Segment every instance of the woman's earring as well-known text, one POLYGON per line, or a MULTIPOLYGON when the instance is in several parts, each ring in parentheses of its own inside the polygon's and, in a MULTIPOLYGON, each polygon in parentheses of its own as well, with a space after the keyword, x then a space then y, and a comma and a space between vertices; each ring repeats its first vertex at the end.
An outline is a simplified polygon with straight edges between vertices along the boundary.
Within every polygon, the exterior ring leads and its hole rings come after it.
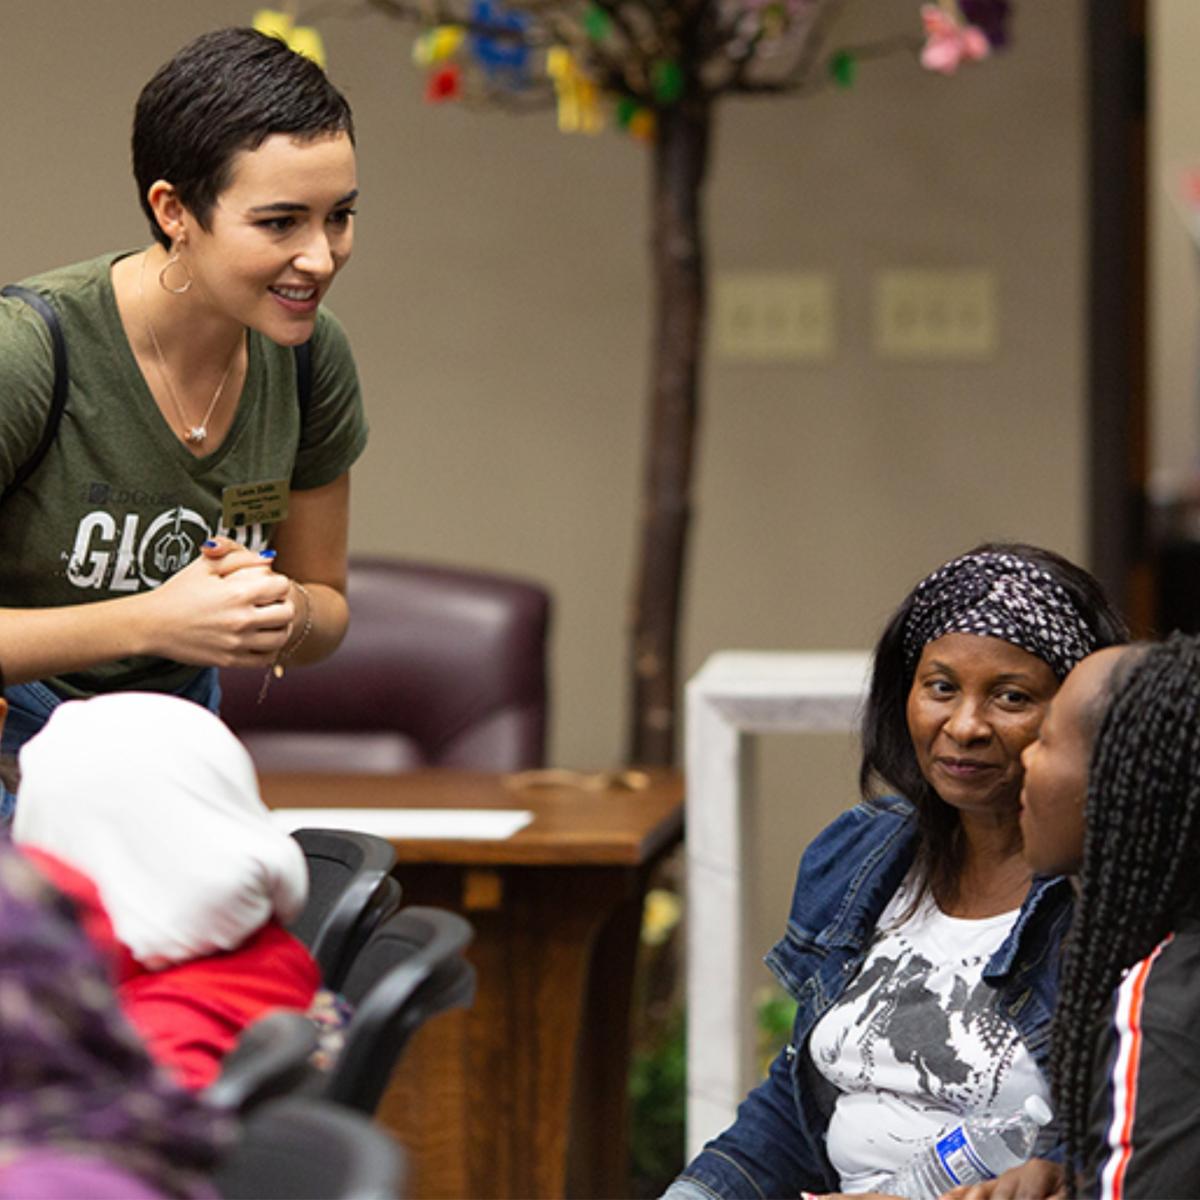
POLYGON ((166 292, 175 295, 181 295, 185 293, 191 288, 193 280, 186 264, 181 261, 179 246, 183 243, 179 242, 173 246, 167 261, 161 269, 158 277, 160 285, 166 292), (186 278, 181 286, 173 287, 167 281, 167 273, 177 265, 184 273, 186 278))

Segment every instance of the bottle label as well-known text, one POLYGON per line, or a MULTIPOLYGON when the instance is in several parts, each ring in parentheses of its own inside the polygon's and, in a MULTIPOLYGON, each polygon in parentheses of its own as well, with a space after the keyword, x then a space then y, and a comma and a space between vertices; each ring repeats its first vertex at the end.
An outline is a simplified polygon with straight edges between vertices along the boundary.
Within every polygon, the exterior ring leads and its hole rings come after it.
POLYGON ((996 1178, 975 1151, 962 1128, 957 1127, 937 1142, 935 1149, 944 1169, 957 1186, 996 1178))

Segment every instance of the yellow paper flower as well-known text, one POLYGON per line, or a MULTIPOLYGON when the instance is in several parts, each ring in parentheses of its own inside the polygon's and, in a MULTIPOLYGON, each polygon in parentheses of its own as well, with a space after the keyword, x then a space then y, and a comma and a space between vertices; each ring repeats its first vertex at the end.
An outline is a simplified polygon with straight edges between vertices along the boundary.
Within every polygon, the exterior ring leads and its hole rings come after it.
POLYGON ((307 26, 296 26, 291 15, 282 11, 262 9, 256 12, 253 21, 253 27, 260 32, 280 39, 293 51, 311 60, 324 69, 327 62, 323 41, 315 28, 307 26))
POLYGON ((655 888, 648 891, 645 898, 641 935, 641 939, 646 945, 655 946, 663 944, 678 924, 682 915, 682 903, 675 893, 663 888, 655 888))
POLYGON ((556 89, 557 100, 558 126, 561 132, 599 133, 604 127, 604 116, 599 103, 599 91, 594 83, 582 72, 570 51, 563 46, 553 46, 547 52, 546 67, 556 89))
POLYGON ((414 41, 412 55, 414 63, 419 66, 427 67, 453 57, 457 52, 465 37, 465 30, 459 25, 439 25, 422 32, 414 41))

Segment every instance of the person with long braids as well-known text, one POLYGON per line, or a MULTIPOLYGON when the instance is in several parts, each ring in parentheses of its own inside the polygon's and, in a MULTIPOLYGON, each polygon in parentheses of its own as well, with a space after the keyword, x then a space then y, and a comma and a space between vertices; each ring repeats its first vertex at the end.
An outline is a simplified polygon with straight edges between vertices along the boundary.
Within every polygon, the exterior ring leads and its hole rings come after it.
POLYGON ((1021 822, 1027 859, 1034 870, 1077 874, 1079 896, 1063 968, 1051 1059, 1055 1103, 1074 1172, 1042 1175, 1040 1189, 1025 1166, 992 1183, 954 1193, 957 1198, 1060 1195, 1157 1200, 1200 1196, 1200 892, 1200 639, 1176 633, 1163 643, 1105 650, 1084 660, 1072 672, 1054 701, 1038 740, 1026 750, 1021 822))
POLYGON ((161 67, 139 93, 131 145, 138 198, 152 234, 150 244, 38 274, 0 300, 0 642, 11 712, 2 750, 13 755, 63 700, 129 690, 169 692, 217 710, 219 667, 258 667, 266 683, 287 664, 318 661, 338 647, 349 621, 345 592, 350 469, 366 445, 367 428, 354 361, 344 331, 322 302, 352 252, 358 188, 351 107, 317 64, 253 29, 222 29, 196 37, 161 67), (66 355, 56 354, 55 327, 66 355))
POLYGON ((709 1143, 666 1192, 670 1200, 707 1200, 876 1191, 927 1142, 971 1115, 1009 1115, 1031 1095, 1048 1096, 1049 1029, 1057 994, 1059 949, 1071 913, 1072 891, 1066 878, 1033 874, 1022 858, 1018 798, 1022 780, 1021 754, 1035 737, 1047 707, 1072 666, 1094 650, 1125 641, 1125 625, 1090 574, 1052 552, 1026 545, 989 543, 948 562, 916 585, 894 614, 877 643, 863 726, 862 801, 819 835, 802 856, 785 935, 767 955, 767 964, 798 1005, 792 1036, 763 1081, 744 1101, 732 1126, 709 1143))

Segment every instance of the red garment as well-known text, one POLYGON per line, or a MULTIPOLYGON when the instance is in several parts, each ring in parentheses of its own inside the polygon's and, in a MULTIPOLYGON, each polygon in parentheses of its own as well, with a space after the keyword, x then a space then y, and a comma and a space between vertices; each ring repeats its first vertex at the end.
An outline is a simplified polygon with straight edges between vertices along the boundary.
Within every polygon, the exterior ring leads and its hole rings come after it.
POLYGON ((122 962, 126 954, 114 931, 111 921, 93 881, 87 876, 56 856, 32 846, 18 846, 22 855, 59 891, 71 899, 76 908, 79 921, 88 939, 99 951, 115 982, 120 977, 122 962))
POLYGON ((58 858, 29 846, 21 850, 59 890, 74 901, 88 936, 112 965, 121 1007, 157 1062, 170 1068, 182 1086, 198 1090, 216 1080, 223 1056, 233 1047, 243 1029, 264 1014, 279 1008, 307 1011, 321 983, 319 969, 305 945, 272 919, 234 950, 210 955, 153 972, 144 969, 117 939, 93 881, 58 858))
POLYGON ((282 1008, 306 1011, 321 983, 319 969, 305 946, 273 919, 234 950, 211 955, 156 972, 142 971, 121 982, 117 989, 122 1008, 146 1042, 153 1058, 173 1068, 180 1083, 189 1088, 202 1088, 215 1080, 223 1057, 232 1048, 244 1028, 269 1011, 282 1008))

